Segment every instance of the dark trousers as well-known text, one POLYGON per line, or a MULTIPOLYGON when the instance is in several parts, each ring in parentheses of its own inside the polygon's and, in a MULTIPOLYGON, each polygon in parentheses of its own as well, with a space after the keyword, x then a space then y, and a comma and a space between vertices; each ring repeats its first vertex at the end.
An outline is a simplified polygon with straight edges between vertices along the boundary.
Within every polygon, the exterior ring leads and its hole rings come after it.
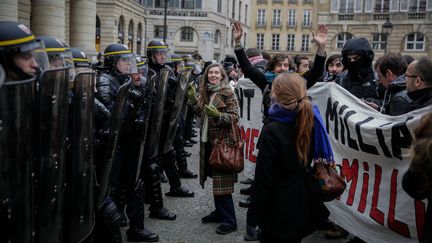
POLYGON ((194 116, 193 108, 190 106, 187 107, 186 115, 184 120, 183 135, 184 140, 190 140, 192 137, 193 122, 194 116))
POLYGON ((214 195, 215 209, 216 207, 215 213, 222 218, 221 223, 222 223, 234 228, 237 228, 237 225, 235 211, 233 199, 231 194, 227 195, 214 195))

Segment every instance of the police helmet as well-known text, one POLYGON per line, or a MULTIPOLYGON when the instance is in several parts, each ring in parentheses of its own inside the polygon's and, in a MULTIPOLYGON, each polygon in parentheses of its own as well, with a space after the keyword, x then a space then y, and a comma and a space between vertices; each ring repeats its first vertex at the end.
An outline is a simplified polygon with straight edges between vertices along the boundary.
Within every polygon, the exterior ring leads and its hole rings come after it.
POLYGON ((158 65, 163 65, 167 63, 170 63, 168 51, 168 46, 162 41, 157 40, 153 40, 148 43, 147 48, 147 56, 149 60, 149 63, 160 64, 158 65), (164 58, 157 59, 156 55, 158 54, 156 53, 162 53, 166 54, 162 57, 164 58))
POLYGON ((147 76, 147 69, 148 71, 147 66, 145 60, 145 59, 138 55, 136 55, 136 60, 138 72, 145 77, 147 76))
POLYGON ((37 72, 46 69, 49 64, 47 55, 45 49, 44 43, 36 38, 27 26, 13 21, 0 21, 0 63, 4 67, 7 79, 14 80, 19 80, 31 78, 35 76, 37 72), (23 60, 28 60, 25 62, 16 62, 21 56, 23 60))
POLYGON ((104 63, 103 64, 105 68, 109 68, 115 72, 120 75, 137 73, 137 67, 136 63, 135 56, 128 48, 125 44, 110 44, 105 50, 103 55, 104 59, 104 63))
POLYGON ((88 58, 86 54, 79 49, 77 48, 71 47, 73 48, 70 48, 72 55, 75 67, 77 68, 80 67, 84 67, 88 68, 90 67, 90 63, 88 58))
POLYGON ((69 65, 66 59, 70 58, 70 54, 66 53, 66 51, 68 48, 63 42, 58 39, 54 37, 44 35, 36 37, 40 40, 41 40, 45 43, 47 55, 48 55, 50 66, 52 68, 56 68, 65 67, 69 65))

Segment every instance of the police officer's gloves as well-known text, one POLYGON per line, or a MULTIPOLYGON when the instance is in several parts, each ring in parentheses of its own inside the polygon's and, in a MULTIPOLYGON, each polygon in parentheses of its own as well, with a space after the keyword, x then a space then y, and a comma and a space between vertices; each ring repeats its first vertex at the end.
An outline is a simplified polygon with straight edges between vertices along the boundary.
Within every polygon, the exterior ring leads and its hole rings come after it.
POLYGON ((143 97, 143 95, 139 90, 135 89, 129 89, 128 93, 128 97, 131 102, 135 105, 137 105, 140 101, 141 103, 141 101, 143 97))
POLYGON ((196 99, 196 92, 195 88, 193 84, 192 84, 188 86, 187 95, 188 95, 188 99, 192 101, 196 99))
POLYGON ((205 105, 205 110, 208 117, 218 118, 220 117, 220 113, 217 109, 217 108, 212 105, 205 105))

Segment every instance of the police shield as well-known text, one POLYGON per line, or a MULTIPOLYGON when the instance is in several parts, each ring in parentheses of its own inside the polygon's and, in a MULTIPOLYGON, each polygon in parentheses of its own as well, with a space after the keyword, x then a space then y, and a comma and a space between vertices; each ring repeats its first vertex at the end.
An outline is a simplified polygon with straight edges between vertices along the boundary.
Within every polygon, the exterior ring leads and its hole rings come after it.
POLYGON ((65 207, 65 226, 64 228, 65 234, 64 238, 65 242, 80 242, 86 238, 91 232, 94 225, 95 216, 94 213, 94 179, 93 134, 94 85, 95 81, 95 72, 90 69, 83 68, 76 73, 73 89, 72 109, 68 114, 73 116, 69 118, 71 131, 67 134, 71 134, 71 153, 68 154, 66 170, 67 176, 67 183, 65 207))
POLYGON ((35 168, 36 178, 36 225, 36 236, 39 242, 60 242, 62 237, 63 212, 65 183, 65 153, 67 122, 67 115, 68 105, 67 101, 68 83, 68 67, 63 68, 54 69, 43 72, 39 81, 37 96, 38 107, 37 114, 37 121, 35 129, 38 133, 36 143, 38 147, 38 156, 35 168))
POLYGON ((122 126, 122 117, 129 88, 131 81, 129 81, 120 86, 117 94, 115 103, 109 125, 109 134, 105 149, 106 152, 103 161, 96 166, 96 171, 98 187, 98 191, 96 193, 96 205, 98 209, 102 207, 105 200, 109 192, 110 176, 113 163, 117 149, 119 138, 120 131, 122 126))
POLYGON ((173 142, 175 138, 176 131, 177 129, 179 116, 184 102, 184 98, 187 91, 188 80, 191 73, 190 70, 186 72, 182 72, 178 79, 178 82, 172 93, 176 96, 173 97, 173 102, 172 106, 167 114, 167 117, 164 117, 163 125, 164 129, 161 136, 161 141, 163 142, 162 147, 162 152, 165 153, 173 149, 173 142))
POLYGON ((34 135, 32 127, 34 123, 35 93, 35 78, 23 81, 6 81, 0 88, 0 197, 0 236, 3 242, 33 242, 33 211, 32 188, 33 177, 32 176, 32 168, 34 157, 34 135))
POLYGON ((159 153, 159 145, 160 137, 162 126, 163 112, 167 94, 167 90, 168 80, 169 76, 172 71, 166 67, 160 70, 159 75, 152 70, 149 70, 149 75, 148 80, 155 79, 156 83, 154 92, 153 97, 152 106, 150 114, 150 118, 148 128, 149 132, 147 140, 146 152, 145 153, 146 157, 150 159, 156 157, 159 153))

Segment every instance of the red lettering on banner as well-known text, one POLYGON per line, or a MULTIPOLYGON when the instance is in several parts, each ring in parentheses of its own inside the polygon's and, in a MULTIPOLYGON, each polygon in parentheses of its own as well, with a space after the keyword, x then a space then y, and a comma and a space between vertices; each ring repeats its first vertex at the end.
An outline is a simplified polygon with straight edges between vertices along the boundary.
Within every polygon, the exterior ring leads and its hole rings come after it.
POLYGON ((259 130, 256 129, 252 129, 251 136, 249 140, 250 141, 249 156, 249 160, 252 162, 256 163, 256 157, 253 153, 255 148, 255 138, 259 137, 259 130))
POLYGON ((379 189, 381 180, 382 170, 380 166, 379 165, 375 165, 375 177, 373 191, 372 199, 372 203, 370 213, 370 217, 375 220, 378 224, 384 225, 384 214, 377 207, 379 195, 379 189))
POLYGON ((416 221, 417 235, 420 240, 423 235, 425 218, 425 203, 419 200, 415 200, 414 202, 415 210, 415 217, 416 221))
POLYGON ((369 166, 367 162, 363 162, 364 171, 366 171, 363 174, 363 183, 362 187, 360 200, 359 204, 358 209, 359 212, 363 213, 365 212, 367 195, 368 195, 369 176, 368 172, 369 170, 369 166))
POLYGON ((397 194, 397 179, 398 171, 395 169, 393 169, 391 177, 390 192, 390 200, 388 216, 387 221, 388 227, 395 232, 404 236, 410 238, 410 233, 407 224, 404 223, 395 219, 395 209, 397 194))
POLYGON ((348 159, 343 159, 342 164, 342 173, 345 178, 347 182, 351 181, 349 192, 346 204, 350 206, 352 206, 354 199, 357 184, 358 176, 358 171, 359 167, 357 159, 354 159, 350 167, 348 159))

